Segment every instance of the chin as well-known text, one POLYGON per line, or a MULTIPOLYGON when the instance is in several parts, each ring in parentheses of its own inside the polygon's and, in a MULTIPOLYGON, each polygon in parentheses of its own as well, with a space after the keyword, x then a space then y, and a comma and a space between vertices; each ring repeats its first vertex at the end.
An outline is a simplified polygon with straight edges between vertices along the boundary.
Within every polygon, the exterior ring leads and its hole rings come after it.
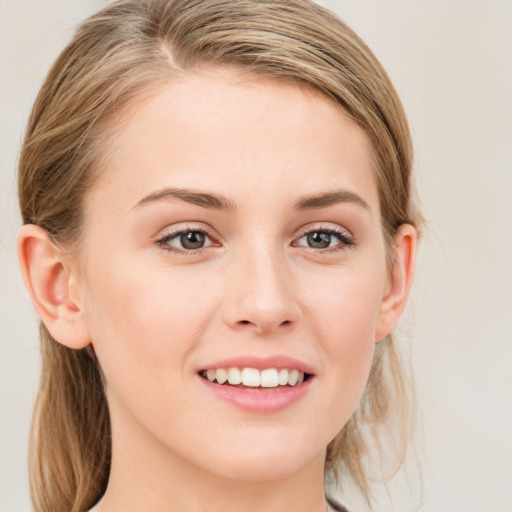
POLYGON ((265 482, 283 480, 288 478, 300 471, 305 464, 300 465, 292 462, 286 462, 278 458, 267 458, 266 460, 257 462, 244 460, 237 464, 232 464, 219 468, 215 468, 218 475, 224 478, 248 482, 265 482))
POLYGON ((263 443, 259 443, 247 448, 240 448, 231 455, 225 452, 217 455, 212 454, 208 459, 216 462, 210 465, 209 470, 224 478, 250 482, 260 482, 286 479, 299 472, 312 463, 316 456, 323 467, 325 457, 325 449, 318 453, 309 453, 304 450, 304 446, 293 448, 288 445, 288 449, 283 449, 283 445, 277 449, 263 443))

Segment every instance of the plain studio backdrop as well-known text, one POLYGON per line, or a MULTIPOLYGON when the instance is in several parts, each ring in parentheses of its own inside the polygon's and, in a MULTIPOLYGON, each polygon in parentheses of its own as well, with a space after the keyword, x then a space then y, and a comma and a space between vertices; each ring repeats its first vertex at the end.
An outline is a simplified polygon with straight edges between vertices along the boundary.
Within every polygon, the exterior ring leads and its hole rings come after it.
MULTIPOLYGON (((410 346, 421 415, 417 445, 423 473, 423 491, 412 463, 390 484, 391 503, 384 487, 378 489, 376 510, 380 512, 511 512, 512 506, 512 169, 512 0, 327 0, 320 3, 335 11, 369 44, 388 71, 404 103, 410 121, 415 145, 417 183, 428 224, 422 245, 412 297, 398 334, 403 345, 410 346)), ((15 239, 20 223, 16 197, 15 169, 23 132, 32 103, 50 65, 71 36, 77 23, 107 3, 99 0, 0 0, 0 469, 0 512, 30 511, 27 471, 27 444, 32 408, 38 383, 39 355, 37 320, 21 281, 15 251, 15 239)), ((354 512, 366 510, 348 488, 342 499, 354 512)))

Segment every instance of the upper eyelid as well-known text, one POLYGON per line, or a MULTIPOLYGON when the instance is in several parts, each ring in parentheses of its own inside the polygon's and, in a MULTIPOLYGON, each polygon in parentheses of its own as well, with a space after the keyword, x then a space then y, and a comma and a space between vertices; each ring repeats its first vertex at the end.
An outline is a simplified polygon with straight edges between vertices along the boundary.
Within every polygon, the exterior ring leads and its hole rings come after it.
POLYGON ((153 240, 155 245, 167 250, 174 252, 177 254, 196 254, 213 246, 219 242, 217 237, 211 233, 211 229, 203 226, 199 227, 195 227, 188 225, 176 229, 162 230, 160 232, 153 240), (210 240, 211 244, 197 249, 185 249, 177 247, 169 243, 170 240, 173 240, 178 237, 183 233, 189 232, 193 232, 195 231, 204 233, 210 240))
POLYGON ((347 229, 337 224, 333 225, 319 224, 321 225, 312 226, 310 225, 302 228, 300 232, 304 234, 308 234, 308 233, 317 231, 340 232, 346 233, 351 236, 352 236, 351 232, 347 229))
POLYGON ((312 227, 307 225, 301 232, 302 234, 293 240, 301 238, 312 232, 320 232, 324 231, 329 232, 335 235, 341 235, 345 236, 347 240, 350 240, 351 244, 355 244, 355 238, 352 232, 346 228, 343 227, 338 224, 329 226, 324 224, 312 227))
POLYGON ((341 230, 330 228, 315 228, 317 229, 306 230, 301 236, 294 239, 294 243, 299 240, 303 238, 311 233, 320 232, 327 232, 334 237, 340 242, 333 247, 329 247, 320 249, 317 248, 299 245, 299 247, 316 251, 324 252, 328 252, 333 250, 337 248, 341 248, 349 246, 354 246, 356 243, 352 234, 346 230, 341 230))
POLYGON ((176 255, 181 255, 190 256, 195 254, 199 254, 203 251, 215 245, 217 241, 209 232, 209 231, 203 228, 195 228, 185 227, 169 232, 166 234, 156 237, 154 241, 155 245, 163 249, 176 255), (188 232, 195 232, 193 231, 204 233, 210 240, 212 244, 196 249, 188 249, 177 247, 168 242, 180 236, 180 234, 188 232))
POLYGON ((176 236, 184 232, 192 232, 196 231, 205 233, 207 235, 212 238, 219 238, 212 229, 204 226, 197 226, 185 225, 176 229, 169 228, 165 228, 159 232, 160 233, 155 236, 155 240, 160 240, 162 239, 176 236))

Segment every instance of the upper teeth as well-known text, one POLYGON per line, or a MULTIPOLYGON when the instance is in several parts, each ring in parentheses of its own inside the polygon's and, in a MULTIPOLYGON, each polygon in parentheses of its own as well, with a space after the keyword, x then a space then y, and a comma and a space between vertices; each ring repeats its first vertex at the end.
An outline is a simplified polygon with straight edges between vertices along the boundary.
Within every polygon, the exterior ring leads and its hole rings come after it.
POLYGON ((239 368, 234 367, 225 369, 221 368, 217 369, 209 369, 203 372, 208 380, 212 382, 216 381, 220 384, 227 382, 232 385, 242 384, 251 387, 262 387, 271 388, 280 385, 287 385, 294 386, 304 381, 304 373, 296 369, 280 369, 270 368, 261 371, 253 368, 239 368))

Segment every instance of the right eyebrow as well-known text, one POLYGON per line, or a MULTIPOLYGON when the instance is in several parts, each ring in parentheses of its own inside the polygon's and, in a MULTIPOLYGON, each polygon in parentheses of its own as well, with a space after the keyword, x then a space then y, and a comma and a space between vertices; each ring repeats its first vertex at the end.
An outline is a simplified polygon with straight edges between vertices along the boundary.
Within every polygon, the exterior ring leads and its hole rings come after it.
POLYGON ((154 192, 146 196, 133 207, 136 208, 142 205, 154 202, 176 199, 209 209, 214 209, 228 211, 237 211, 237 205, 231 200, 221 195, 212 193, 208 193, 190 189, 176 188, 165 188, 154 192))

